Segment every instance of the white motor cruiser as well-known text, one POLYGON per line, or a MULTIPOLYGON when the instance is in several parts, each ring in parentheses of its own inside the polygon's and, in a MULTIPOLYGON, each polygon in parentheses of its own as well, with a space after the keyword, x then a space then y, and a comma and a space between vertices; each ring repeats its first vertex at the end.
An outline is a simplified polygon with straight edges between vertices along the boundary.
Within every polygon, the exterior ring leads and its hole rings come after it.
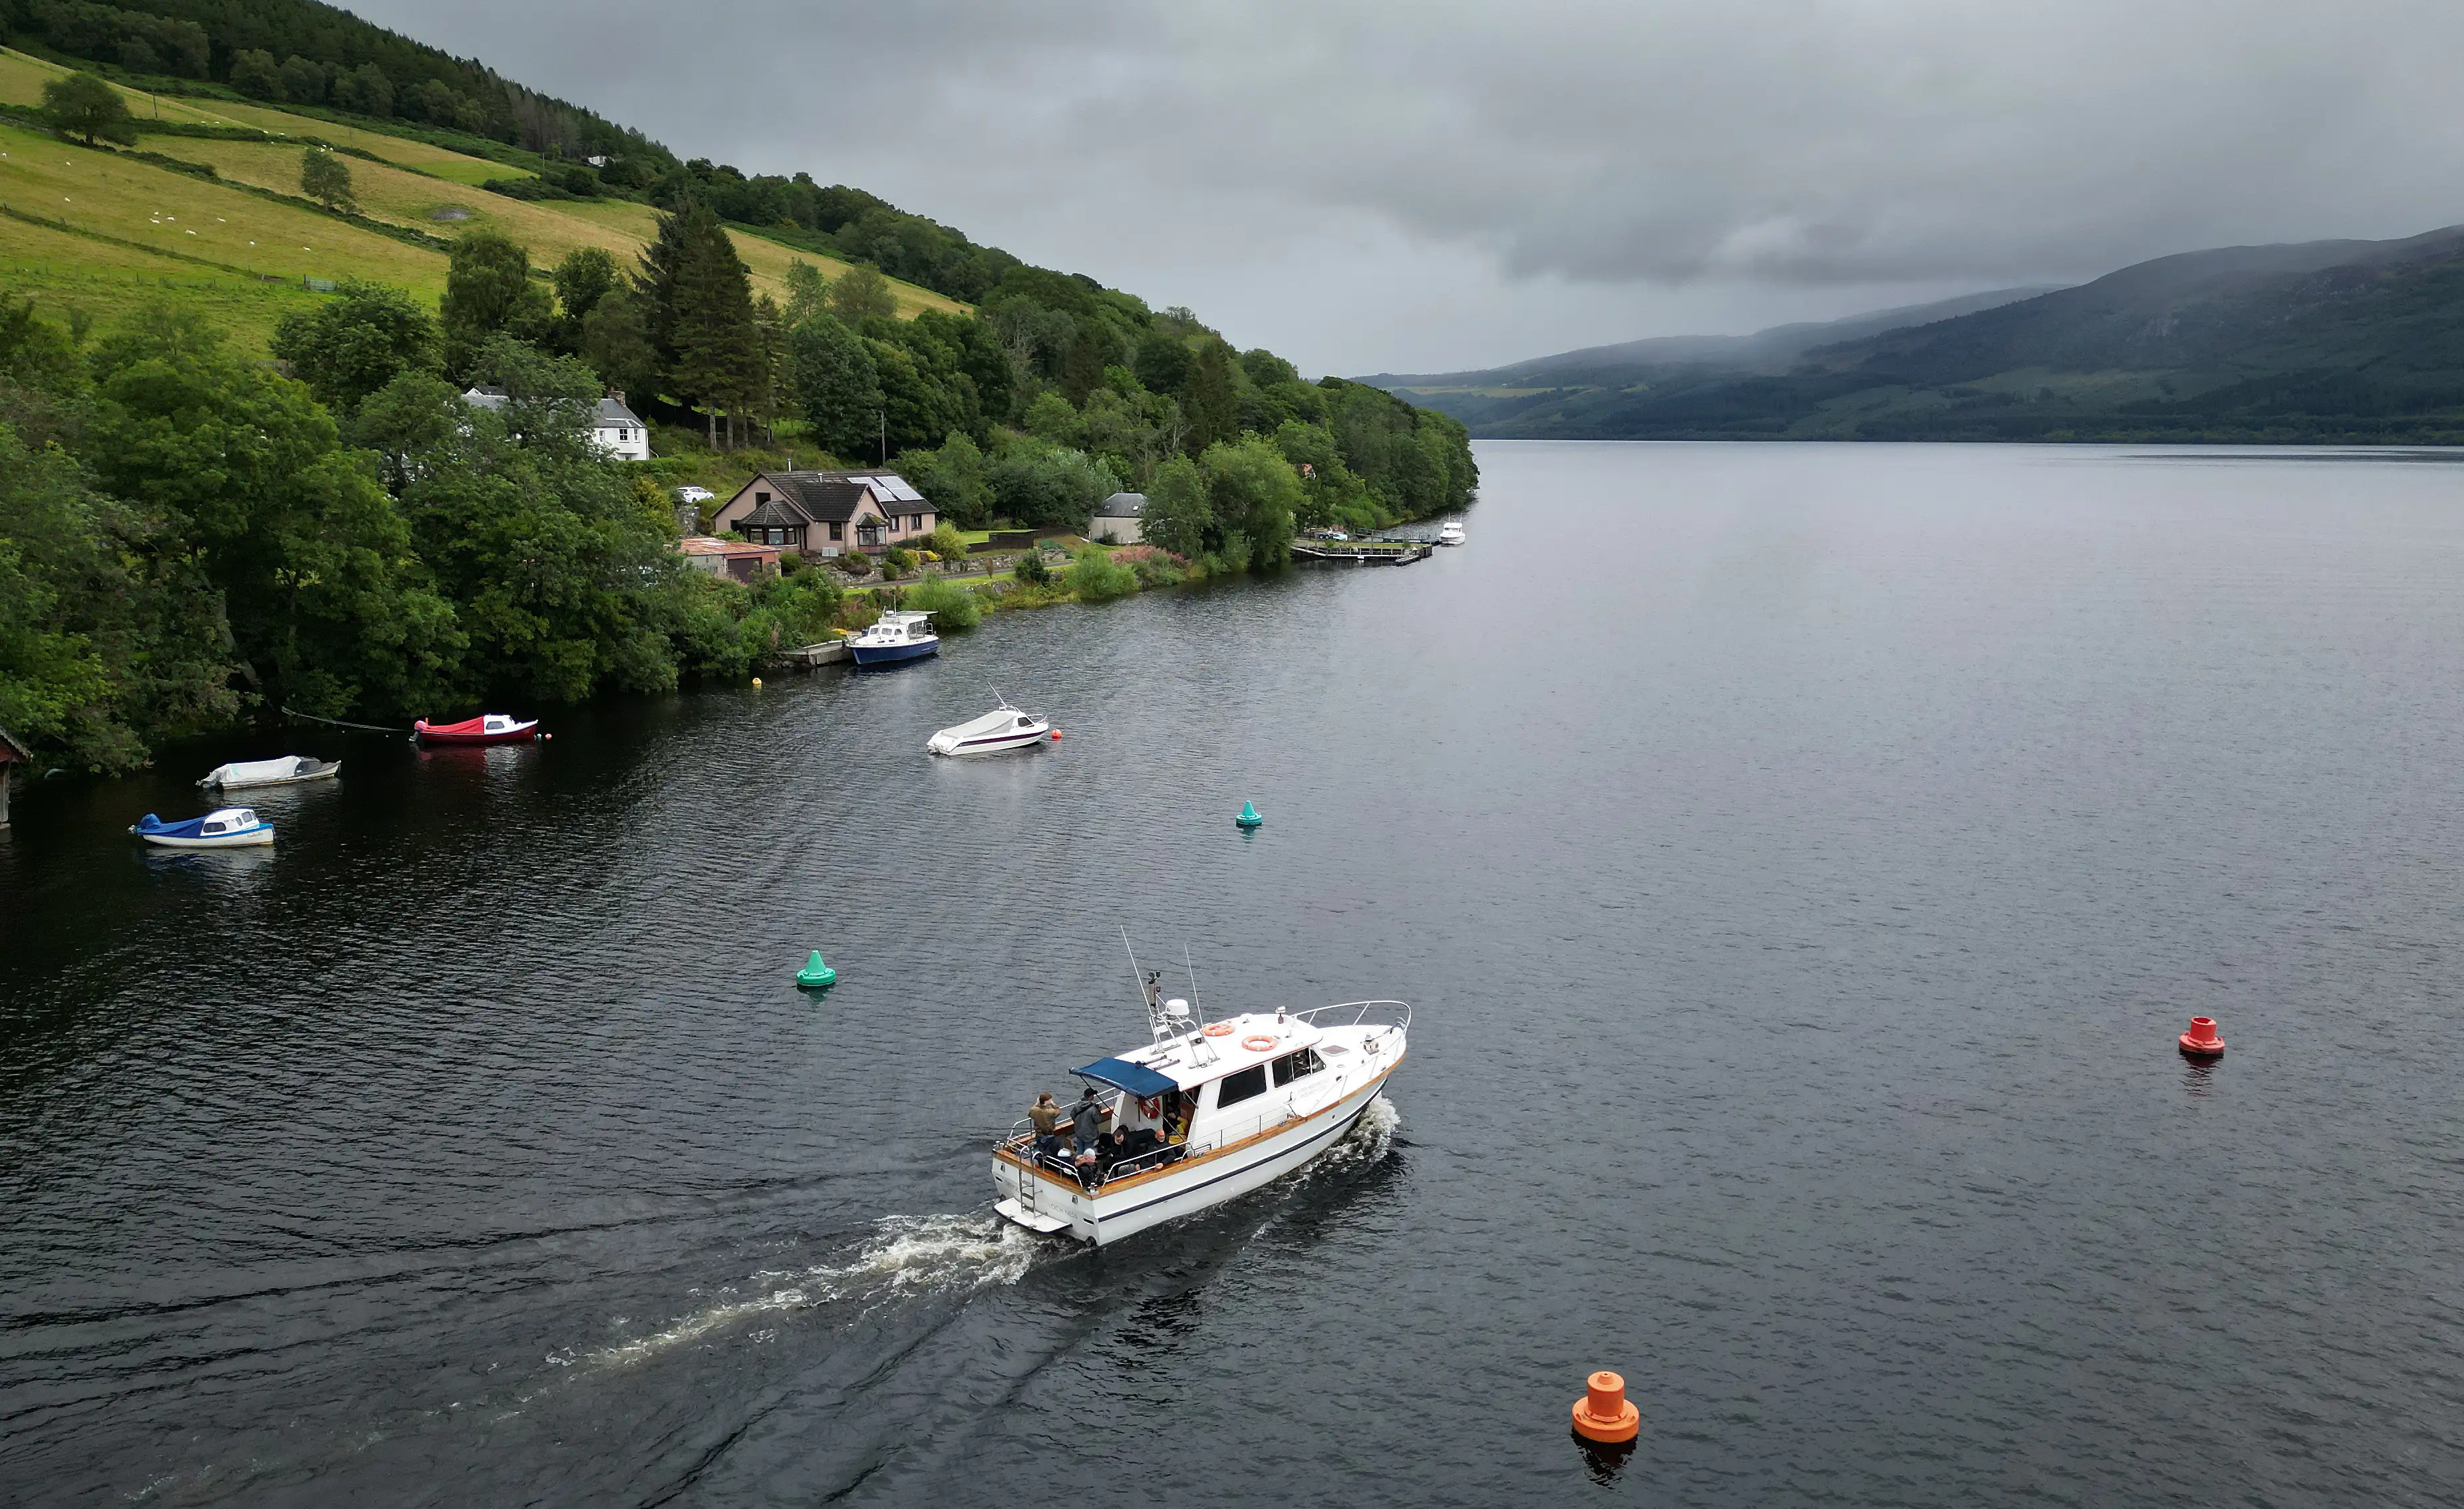
POLYGON ((1102 1139, 1091 1159, 1074 1147, 1071 1123, 1064 1120, 1057 1137, 1041 1138, 1023 1121, 994 1146, 997 1211, 1020 1225, 1101 1245, 1242 1196, 1297 1169, 1337 1144, 1377 1098, 1405 1055, 1410 1010, 1400 1001, 1355 1002, 1297 1012, 1249 1013, 1201 1025, 1185 1000, 1156 1001, 1155 977, 1148 978, 1153 1044, 1070 1071, 1095 1092, 1102 1139))
POLYGON ((1436 543, 1441 545, 1455 546, 1463 544, 1465 541, 1465 530, 1461 521, 1449 520, 1441 526, 1436 543))
POLYGON ((938 731, 927 743, 927 752, 944 756, 970 756, 987 754, 1031 745, 1047 738, 1052 725, 1044 715, 1025 712, 1011 706, 996 688, 997 708, 972 721, 938 731))

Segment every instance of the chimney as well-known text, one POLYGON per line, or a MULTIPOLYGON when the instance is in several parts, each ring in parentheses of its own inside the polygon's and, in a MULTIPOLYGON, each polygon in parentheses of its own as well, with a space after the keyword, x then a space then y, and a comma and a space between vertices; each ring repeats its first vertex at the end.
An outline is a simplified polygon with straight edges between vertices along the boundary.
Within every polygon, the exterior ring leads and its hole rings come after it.
POLYGON ((626 396, 623 390, 610 388, 607 391, 607 397, 620 406, 624 406, 626 402, 626 396))

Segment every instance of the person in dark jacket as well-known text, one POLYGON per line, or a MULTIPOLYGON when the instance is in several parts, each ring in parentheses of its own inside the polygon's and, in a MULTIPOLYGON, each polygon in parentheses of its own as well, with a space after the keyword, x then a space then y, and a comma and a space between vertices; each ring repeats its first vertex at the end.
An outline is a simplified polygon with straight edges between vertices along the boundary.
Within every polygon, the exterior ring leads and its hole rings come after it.
POLYGON ((1074 1147, 1082 1152, 1093 1148, 1101 1136, 1101 1125, 1105 1109, 1099 1101, 1096 1089, 1090 1085, 1085 1090, 1081 1099, 1068 1113, 1073 1125, 1074 1147))

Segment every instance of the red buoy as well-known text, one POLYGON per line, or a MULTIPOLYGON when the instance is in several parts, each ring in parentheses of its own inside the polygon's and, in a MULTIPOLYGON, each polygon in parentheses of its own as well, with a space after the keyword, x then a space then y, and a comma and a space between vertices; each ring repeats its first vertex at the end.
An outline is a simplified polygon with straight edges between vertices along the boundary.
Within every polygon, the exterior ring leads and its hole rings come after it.
POLYGON ((2217 1032, 2215 1022, 2210 1017, 2198 1016, 2191 1019, 2189 1030, 2178 1037, 2179 1050, 2186 1055, 2196 1058, 2219 1058, 2225 1051, 2225 1042, 2217 1032))
POLYGON ((1063 735, 1059 729, 1056 728, 1049 731, 1049 740, 1052 742, 1061 742, 1063 735))
POLYGON ((1634 1441, 1639 1430, 1639 1409, 1624 1398, 1624 1380, 1617 1372, 1602 1370, 1588 1375, 1586 1396, 1572 1407, 1572 1420, 1574 1432, 1587 1441, 1611 1444, 1634 1441))

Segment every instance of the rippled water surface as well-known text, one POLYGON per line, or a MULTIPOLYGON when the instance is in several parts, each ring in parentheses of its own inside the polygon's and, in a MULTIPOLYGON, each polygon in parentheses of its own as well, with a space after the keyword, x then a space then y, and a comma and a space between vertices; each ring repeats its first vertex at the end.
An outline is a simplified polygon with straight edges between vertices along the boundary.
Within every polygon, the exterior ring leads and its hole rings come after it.
POLYGON ((30 1503, 1356 1504, 2435 1504, 2464 1483, 2464 466, 2087 450, 1485 445, 1469 545, 1426 562, 998 617, 930 665, 557 714, 545 747, 438 753, 331 730, 170 752, 146 779, 21 789, 0 868, 0 1498, 30 1503), (990 1213, 986 1140, 1076 1065, 1142 1036, 1117 927, 1157 964, 1189 949, 1210 1011, 1397 995, 1419 1013, 1390 1109, 1298 1182, 1094 1254, 1003 1228, 990 1213), (281 842, 263 854, 144 855, 121 831, 144 810, 187 815, 207 766, 290 750, 343 759, 340 787, 257 795, 281 842), (983 708, 994 687, 1056 716, 1063 743, 990 763, 928 762, 925 736, 983 708), (1644 1430, 1622 1465, 1585 1459, 1565 1412, 1593 1366, 1625 1371, 1644 1430), (2229 1056, 2194 1069, 2171 1046, 2192 1012, 2220 1018, 2229 1056), (813 1000, 789 976, 819 945, 844 983, 813 1000))

